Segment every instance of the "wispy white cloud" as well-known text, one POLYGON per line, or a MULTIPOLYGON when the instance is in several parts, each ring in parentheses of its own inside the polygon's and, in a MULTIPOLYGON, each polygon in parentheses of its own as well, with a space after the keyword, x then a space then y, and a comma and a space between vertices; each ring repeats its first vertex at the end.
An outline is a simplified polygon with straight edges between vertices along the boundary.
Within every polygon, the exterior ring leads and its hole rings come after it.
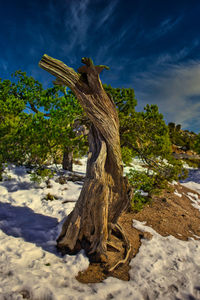
POLYGON ((0 64, 4 71, 7 71, 8 67, 8 62, 4 60, 2 60, 1 59, 0 64))
POLYGON ((182 48, 177 52, 173 54, 171 52, 171 54, 167 52, 162 54, 158 56, 157 60, 154 62, 158 65, 161 65, 174 63, 184 59, 197 47, 198 47, 200 43, 198 39, 194 39, 190 44, 190 45, 185 46, 182 48))
POLYGON ((103 26, 111 17, 112 19, 113 14, 117 4, 118 4, 118 0, 114 0, 116 1, 111 1, 109 5, 104 8, 104 10, 103 10, 99 20, 97 23, 96 28, 97 30, 103 26))
MULTIPOLYGON (((93 56, 96 62, 107 64, 113 59, 108 55, 108 51, 112 50, 113 44, 115 44, 114 47, 119 44, 118 38, 113 36, 111 38, 110 26, 106 24, 109 22, 113 22, 115 17, 116 7, 118 3, 118 0, 111 1, 107 3, 101 10, 96 12, 91 10, 91 6, 94 4, 95 0, 78 0, 71 2, 70 7, 66 7, 66 16, 64 25, 66 33, 67 38, 65 42, 61 43, 60 48, 61 48, 61 52, 69 57, 70 63, 74 64, 76 60, 74 53, 74 49, 78 49, 86 55, 88 55, 91 48, 94 53, 94 48, 96 48, 93 56), (105 32, 105 36, 102 44, 97 47, 93 44, 94 42, 94 38, 97 38, 98 34, 102 37, 104 30, 105 32)), ((126 32, 123 27, 119 34, 121 39, 123 39, 126 32)), ((96 0, 97 4, 102 0, 96 0)))
POLYGON ((69 51, 73 49, 75 46, 79 46, 83 51, 86 47, 86 44, 88 36, 87 37, 88 31, 88 30, 91 20, 88 15, 87 10, 90 1, 88 0, 84 0, 80 1, 78 0, 72 2, 69 8, 70 10, 70 15, 68 15, 68 10, 67 12, 65 24, 65 28, 68 33, 70 32, 69 41, 70 42, 67 47, 68 47, 69 51))
MULTIPOLYGON (((9 66, 9 61, 5 58, 1 58, 0 61, 0 70, 2 70, 2 72, 1 73, 7 73, 9 66)), ((0 74, 0 78, 2 78, 2 74, 1 74, 0 74)))
POLYGON ((179 16, 179 17, 174 20, 173 20, 170 18, 168 18, 161 22, 159 29, 157 33, 161 35, 162 35, 168 32, 169 31, 170 31, 182 20, 182 16, 179 16))
POLYGON ((173 20, 170 17, 162 21, 158 26, 153 28, 149 31, 146 32, 148 33, 145 33, 145 38, 147 38, 149 40, 155 40, 165 35, 174 29, 176 25, 178 25, 182 19, 182 16, 180 16, 173 20))
POLYGON ((185 64, 174 65, 156 73, 157 72, 149 72, 141 76, 135 81, 135 85, 139 87, 137 90, 137 98, 142 101, 142 104, 151 103, 158 104, 160 110, 164 115, 168 121, 172 121, 176 123, 180 123, 185 128, 193 126, 200 132, 200 61, 191 61, 185 64))

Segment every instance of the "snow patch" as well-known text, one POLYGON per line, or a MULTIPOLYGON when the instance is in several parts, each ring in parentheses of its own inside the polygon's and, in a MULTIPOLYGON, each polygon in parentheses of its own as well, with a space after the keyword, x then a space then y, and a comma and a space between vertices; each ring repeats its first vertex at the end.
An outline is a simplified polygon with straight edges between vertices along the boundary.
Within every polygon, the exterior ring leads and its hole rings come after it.
POLYGON ((142 245, 136 257, 132 260, 130 274, 132 280, 138 283, 137 290, 142 290, 143 299, 190 299, 186 296, 191 295, 191 298, 200 296, 199 292, 200 274, 200 242, 193 239, 187 242, 179 240, 172 236, 163 237, 151 228, 148 227, 143 223, 133 219, 133 227, 139 230, 151 233, 154 237, 150 240, 143 240, 142 245))
POLYGON ((187 196, 192 202, 193 207, 194 207, 200 211, 200 199, 197 194, 196 194, 189 192, 188 191, 187 196))
MULTIPOLYGON (((76 274, 88 267, 89 262, 83 251, 74 256, 65 255, 63 258, 56 250, 56 241, 65 218, 72 211, 80 193, 82 185, 71 182, 62 185, 55 181, 56 177, 50 180, 50 189, 44 184, 37 187, 30 180, 30 176, 26 172, 26 168, 9 165, 6 171, 5 181, 0 182, 0 300, 17 300, 25 298, 43 300, 91 300, 96 299, 100 300, 111 299, 119 300, 124 299, 147 299, 151 300, 158 299, 200 299, 200 242, 192 239, 187 242, 178 240, 171 236, 162 237, 151 228, 138 221, 134 220, 133 224, 136 229, 150 232, 153 236, 152 240, 143 240, 139 252, 131 262, 130 281, 126 282, 110 277, 101 283, 84 285, 78 282, 75 278, 76 274), (48 193, 57 197, 52 201, 43 200, 48 193)), ((82 165, 75 165, 74 170, 80 174, 84 174, 86 169, 86 156, 82 161, 82 165)), ((199 205, 199 201, 195 195, 189 194, 192 202, 199 205)), ((136 166, 142 171, 141 163, 136 159, 136 166)), ((196 182, 197 186, 200 192, 200 183, 196 182)))
POLYGON ((179 193, 178 192, 176 189, 174 192, 175 195, 179 196, 177 197, 181 197, 183 196, 179 193))

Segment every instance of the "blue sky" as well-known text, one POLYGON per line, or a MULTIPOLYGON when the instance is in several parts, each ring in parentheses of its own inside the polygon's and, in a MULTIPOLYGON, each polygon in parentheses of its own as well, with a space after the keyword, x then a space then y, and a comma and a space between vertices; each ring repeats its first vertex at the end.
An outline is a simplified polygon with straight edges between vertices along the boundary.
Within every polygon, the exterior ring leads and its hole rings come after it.
POLYGON ((38 63, 44 53, 61 60, 70 66, 76 69, 81 65, 81 58, 87 56, 92 57, 95 63, 108 65, 111 70, 102 72, 101 78, 104 83, 110 84, 114 87, 129 87, 134 88, 138 103, 137 110, 142 110, 147 103, 158 105, 160 112, 164 115, 166 122, 180 123, 184 129, 200 132, 200 0, 194 0, 109 0, 38 0, 32 1, 12 0, 0 1, 0 78, 5 79, 10 78, 11 73, 20 69, 43 83, 45 87, 51 87, 53 77, 43 70, 39 68, 38 63))

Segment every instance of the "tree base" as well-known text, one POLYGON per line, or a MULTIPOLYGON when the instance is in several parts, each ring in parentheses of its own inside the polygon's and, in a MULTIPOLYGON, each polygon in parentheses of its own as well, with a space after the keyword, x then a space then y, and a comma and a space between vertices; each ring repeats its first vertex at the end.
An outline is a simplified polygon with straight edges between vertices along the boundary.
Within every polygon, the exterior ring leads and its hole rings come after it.
POLYGON ((107 253, 109 264, 109 266, 104 263, 100 263, 90 262, 89 266, 86 270, 82 271, 77 274, 76 279, 82 283, 96 283, 101 282, 107 278, 111 276, 117 278, 121 280, 128 281, 130 278, 129 274, 130 266, 129 264, 131 259, 137 254, 141 245, 140 236, 141 232, 132 227, 133 213, 131 212, 127 212, 122 214, 122 215, 119 219, 119 223, 123 228, 126 235, 130 241, 131 249, 129 256, 126 262, 119 264, 113 271, 109 271, 108 268, 114 266, 118 262, 123 259, 125 250, 122 245, 123 244, 122 240, 114 235, 112 235, 110 241, 112 245, 113 243, 115 248, 120 248, 123 252, 119 252, 110 245, 108 245, 108 249, 107 253))
POLYGON ((91 263, 99 263, 106 274, 114 271, 116 269, 121 265, 128 263, 130 259, 131 249, 131 245, 128 238, 126 236, 125 232, 119 224, 110 224, 110 232, 109 237, 106 243, 106 252, 95 252, 97 251, 91 253, 91 244, 84 236, 81 241, 77 240, 75 247, 72 250, 68 247, 59 244, 59 238, 57 241, 57 248, 63 255, 68 254, 73 255, 78 253, 82 249, 84 249, 91 263))

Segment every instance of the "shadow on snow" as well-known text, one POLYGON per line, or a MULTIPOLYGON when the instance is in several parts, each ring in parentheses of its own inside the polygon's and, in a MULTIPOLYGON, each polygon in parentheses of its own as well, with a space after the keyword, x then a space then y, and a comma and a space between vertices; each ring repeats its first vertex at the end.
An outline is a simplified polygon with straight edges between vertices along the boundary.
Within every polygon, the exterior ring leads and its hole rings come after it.
POLYGON ((36 184, 32 182, 28 183, 30 182, 20 182, 16 179, 14 177, 14 179, 12 178, 11 180, 7 180, 2 183, 1 182, 1 186, 5 186, 3 187, 7 188, 8 192, 15 192, 19 190, 28 190, 32 188, 35 188, 36 184))
POLYGON ((189 173, 187 178, 183 180, 180 180, 181 183, 191 182, 190 181, 197 183, 200 183, 200 169, 189 169, 189 173))
POLYGON ((58 219, 54 218, 40 214, 35 213, 33 210, 27 207, 13 206, 8 203, 0 203, 0 229, 8 235, 15 237, 22 237, 25 241, 33 243, 47 251, 55 254, 60 256, 56 249, 55 241, 57 237, 58 233, 58 219))

